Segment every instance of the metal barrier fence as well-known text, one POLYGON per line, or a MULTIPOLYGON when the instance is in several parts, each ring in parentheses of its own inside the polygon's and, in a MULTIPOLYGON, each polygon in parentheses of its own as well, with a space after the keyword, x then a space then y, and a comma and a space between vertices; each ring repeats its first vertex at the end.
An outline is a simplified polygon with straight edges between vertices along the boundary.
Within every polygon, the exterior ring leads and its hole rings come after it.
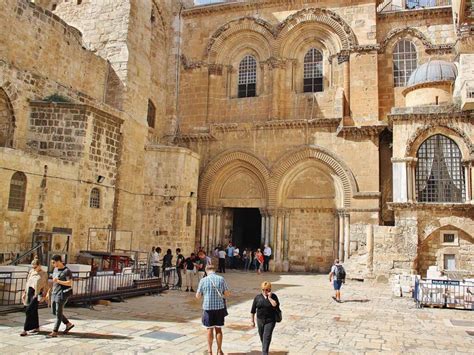
POLYGON ((418 307, 433 307, 454 308, 470 310, 474 310, 474 282, 455 280, 415 280, 414 298, 418 307))
MULTIPOLYGON (((111 271, 98 272, 97 275, 92 275, 88 272, 73 273, 72 295, 70 296, 69 303, 79 303, 91 305, 94 301, 106 299, 118 298, 123 299, 123 298, 147 294, 159 293, 168 288, 168 286, 163 286, 161 282, 161 278, 150 277, 147 268, 141 268, 136 270, 129 270, 123 273, 115 273, 111 271)), ((25 289, 28 272, 24 271, 16 272, 4 272, 0 273, 0 306, 22 306, 22 294, 25 289)))

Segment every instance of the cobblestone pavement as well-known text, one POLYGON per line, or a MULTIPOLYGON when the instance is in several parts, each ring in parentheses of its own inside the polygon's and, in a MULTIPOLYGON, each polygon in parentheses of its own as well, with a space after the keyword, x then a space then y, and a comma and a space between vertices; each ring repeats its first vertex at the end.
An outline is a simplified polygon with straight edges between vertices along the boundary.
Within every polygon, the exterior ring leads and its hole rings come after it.
MULTIPOLYGON (((271 354, 305 354, 334 352, 355 353, 474 353, 474 312, 442 309, 416 309, 412 299, 392 298, 388 285, 375 285, 353 281, 347 283, 342 290, 344 303, 338 304, 331 299, 332 289, 325 275, 267 274, 260 276, 253 273, 231 272, 226 274, 226 278, 233 292, 233 296, 229 302, 229 314, 224 331, 224 353, 229 354, 258 354, 261 345, 255 330, 250 327, 249 314, 251 303, 263 280, 271 281, 282 303, 283 322, 278 324, 275 330, 271 350, 271 354)), ((108 306, 97 305, 93 310, 76 307, 67 308, 66 313, 76 325, 71 334, 52 339, 45 338, 46 332, 52 329, 52 317, 47 309, 40 310, 40 317, 43 326, 41 334, 24 337, 19 336, 24 318, 22 312, 0 316, 0 349, 5 353, 119 353, 204 354, 206 349, 205 331, 200 324, 200 304, 191 293, 170 290, 161 296, 146 296, 129 299, 122 303, 112 303, 108 306)))

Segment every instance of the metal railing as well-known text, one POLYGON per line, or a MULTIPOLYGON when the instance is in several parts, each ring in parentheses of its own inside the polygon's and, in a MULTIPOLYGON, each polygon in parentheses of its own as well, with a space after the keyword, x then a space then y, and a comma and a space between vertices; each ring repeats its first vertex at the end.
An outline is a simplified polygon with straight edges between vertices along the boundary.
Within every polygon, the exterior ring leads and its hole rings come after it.
POLYGON ((419 9, 426 9, 440 7, 444 7, 451 6, 453 0, 387 0, 380 4, 377 8, 377 12, 380 13, 391 12, 412 10, 419 9))
POLYGON ((415 280, 414 298, 418 308, 427 307, 456 308, 460 309, 474 310, 474 282, 463 281, 459 280, 415 280))
POLYGON ((0 306, 22 305, 22 294, 25 288, 28 272, 26 271, 14 271, 10 272, 0 272, 0 306))

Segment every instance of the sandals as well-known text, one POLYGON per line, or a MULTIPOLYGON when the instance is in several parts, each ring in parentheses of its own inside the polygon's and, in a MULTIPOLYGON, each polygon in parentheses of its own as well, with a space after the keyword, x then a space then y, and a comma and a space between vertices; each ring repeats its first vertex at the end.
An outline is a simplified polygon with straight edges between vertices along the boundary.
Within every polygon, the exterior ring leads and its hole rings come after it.
POLYGON ((28 335, 29 334, 25 331, 24 330, 21 334, 20 332, 20 336, 22 336, 23 337, 28 335))
POLYGON ((53 333, 49 333, 49 334, 45 336, 48 338, 54 338, 58 337, 58 333, 56 332, 51 332, 53 333))
POLYGON ((68 334, 70 330, 74 328, 74 326, 76 325, 72 324, 71 325, 66 327, 66 328, 63 332, 63 334, 68 334))

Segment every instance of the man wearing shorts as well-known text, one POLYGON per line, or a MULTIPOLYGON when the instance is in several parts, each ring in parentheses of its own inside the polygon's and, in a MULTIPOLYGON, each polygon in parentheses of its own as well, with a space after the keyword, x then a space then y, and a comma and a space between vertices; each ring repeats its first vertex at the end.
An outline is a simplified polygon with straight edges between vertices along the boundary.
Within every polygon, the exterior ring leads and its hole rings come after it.
POLYGON ((330 281, 333 285, 335 292, 335 297, 332 298, 336 301, 336 302, 341 303, 341 294, 340 290, 342 286, 343 283, 345 283, 346 274, 344 268, 340 262, 339 259, 336 259, 329 275, 329 279, 330 281))
POLYGON ((230 294, 229 289, 224 278, 215 273, 215 267, 210 263, 206 268, 207 277, 200 280, 197 291, 196 296, 198 299, 203 298, 202 309, 203 307, 202 320, 203 326, 207 328, 208 353, 212 354, 212 348, 214 337, 214 329, 217 345, 217 354, 223 354, 222 347, 223 336, 222 329, 224 325, 224 319, 227 313, 224 297, 228 297, 230 294))

